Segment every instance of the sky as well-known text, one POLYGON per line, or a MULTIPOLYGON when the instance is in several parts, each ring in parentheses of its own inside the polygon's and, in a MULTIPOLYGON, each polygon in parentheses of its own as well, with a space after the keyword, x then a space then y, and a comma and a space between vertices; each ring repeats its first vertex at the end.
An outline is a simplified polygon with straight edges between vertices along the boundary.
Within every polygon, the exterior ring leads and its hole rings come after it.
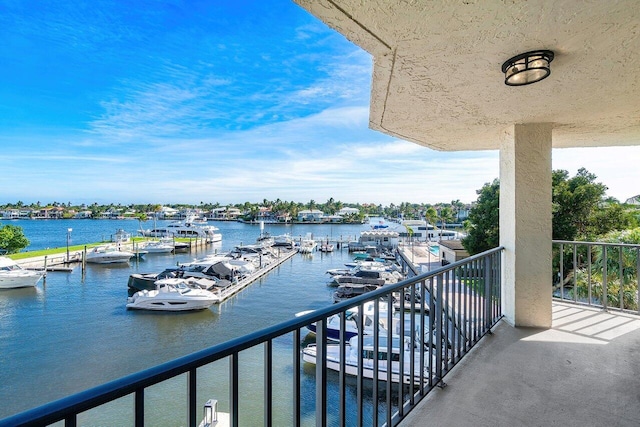
MULTIPOLYGON (((372 57, 289 0, 179 1, 76 1, 0 0, 0 204, 9 203, 152 203, 257 203, 264 199, 322 203, 331 198, 347 203, 430 203, 477 200, 476 191, 499 175, 499 160, 497 151, 461 152, 438 152, 368 129, 372 57)), ((607 194, 621 201, 640 193, 639 172, 640 147, 553 150, 553 169, 565 169, 572 175, 583 166, 609 187, 607 194)))

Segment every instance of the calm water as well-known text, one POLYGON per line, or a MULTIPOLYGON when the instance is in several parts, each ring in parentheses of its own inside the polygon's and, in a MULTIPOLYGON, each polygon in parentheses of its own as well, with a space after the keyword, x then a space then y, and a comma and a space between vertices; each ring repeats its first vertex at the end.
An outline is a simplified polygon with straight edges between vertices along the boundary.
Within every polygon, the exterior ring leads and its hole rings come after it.
MULTIPOLYGON (((259 226, 230 222, 213 222, 223 233, 223 243, 189 254, 167 255, 147 255, 146 259, 127 266, 109 267, 89 265, 84 276, 78 266, 70 273, 51 273, 36 288, 0 291, 0 403, 0 418, 71 394, 289 319, 298 311, 330 305, 332 288, 327 287, 326 269, 339 267, 352 258, 345 249, 328 255, 317 252, 310 256, 297 255, 264 278, 226 302, 209 310, 191 313, 152 313, 126 310, 127 280, 132 272, 156 272, 176 263, 188 261, 212 251, 225 251, 240 243, 253 243, 260 232, 259 226)), ((8 221, 22 227, 33 249, 65 246, 67 229, 72 228, 72 245, 108 239, 119 227, 134 233, 140 227, 136 221, 86 220, 8 221)), ((178 426, 185 424, 185 378, 181 377, 169 383, 150 388, 145 394, 148 425, 178 426)), ((262 425, 262 351, 241 353, 241 425, 262 425)), ((274 386, 274 395, 280 397, 275 406, 276 425, 289 425, 291 418, 291 337, 283 337, 274 343, 274 376, 279 379, 274 386)), ((202 404, 209 398, 218 398, 220 410, 228 411, 227 380, 227 362, 223 361, 198 370, 198 399, 202 404)), ((132 424, 131 398, 126 398, 81 417, 81 425, 119 426, 132 424)), ((297 236, 312 232, 316 238, 359 235, 369 225, 342 225, 286 226, 266 225, 265 229, 273 234, 289 233, 297 236)), ((314 378, 312 366, 304 366, 302 392, 306 423, 314 424, 314 378)), ((329 404, 337 407, 337 381, 329 385, 329 404)), ((355 388, 348 398, 355 400, 355 388)))

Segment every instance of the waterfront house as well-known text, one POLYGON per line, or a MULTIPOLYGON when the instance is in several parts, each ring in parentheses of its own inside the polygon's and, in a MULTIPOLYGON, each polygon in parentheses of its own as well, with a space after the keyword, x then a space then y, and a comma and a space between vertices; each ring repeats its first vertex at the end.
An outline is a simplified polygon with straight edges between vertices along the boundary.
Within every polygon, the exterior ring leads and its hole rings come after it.
POLYGON ((76 212, 73 217, 75 219, 88 219, 92 218, 92 212, 88 210, 83 210, 85 211, 76 212))
POLYGON ((335 213, 338 215, 342 216, 353 215, 357 215, 360 213, 359 209, 350 207, 344 207, 335 213))
POLYGON ((322 222, 322 217, 323 219, 324 213, 319 210, 314 209, 312 210, 303 210, 299 211, 297 217, 297 221, 302 222, 322 222))
POLYGON ((32 218, 39 219, 59 219, 63 218, 64 213, 65 209, 61 207, 46 207, 33 212, 32 218))
POLYGON ((178 210, 170 207, 164 206, 162 206, 157 214, 158 219, 172 219, 178 216, 179 212, 178 210))
POLYGON ((337 214, 335 215, 325 215, 322 217, 322 221, 328 223, 342 223, 344 219, 343 216, 337 214))
POLYGON ((30 218, 31 214, 32 214, 32 210, 28 209, 6 209, 6 210, 2 212, 2 219, 6 220, 17 219, 25 219, 30 218))

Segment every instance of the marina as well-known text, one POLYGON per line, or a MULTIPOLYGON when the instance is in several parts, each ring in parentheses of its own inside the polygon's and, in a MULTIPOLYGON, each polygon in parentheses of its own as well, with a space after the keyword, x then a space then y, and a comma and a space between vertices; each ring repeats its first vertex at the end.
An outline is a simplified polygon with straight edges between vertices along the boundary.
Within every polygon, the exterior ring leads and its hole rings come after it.
MULTIPOLYGON (((231 250, 255 241, 259 233, 259 226, 234 222, 218 223, 223 238, 221 243, 193 246, 191 252, 148 255, 121 265, 88 264, 84 272, 78 265, 69 272, 51 272, 36 287, 0 291, 0 350, 4 365, 0 378, 4 385, 0 393, 4 403, 0 409, 0 417, 33 407, 159 364, 292 318, 300 311, 318 309, 332 304, 333 288, 327 286, 326 270, 341 268, 354 258, 345 245, 329 253, 317 250, 306 256, 292 254, 230 297, 204 310, 173 313, 127 310, 127 280, 132 273, 158 272, 167 268, 231 250), (64 382, 55 379, 64 376, 64 382)), ((61 236, 57 246, 64 247, 66 228, 73 228, 72 244, 100 241, 103 234, 107 238, 117 228, 136 227, 132 221, 57 220, 52 221, 16 221, 24 230, 34 249, 55 246, 43 239, 45 229, 55 227, 59 232, 50 232, 50 236, 61 236), (86 240, 78 241, 81 234, 86 240)), ((228 379, 226 363, 207 370, 198 384, 198 395, 203 397, 202 404, 212 396, 216 396, 221 412, 227 411, 228 397, 224 392, 228 379)), ((358 236, 368 225, 300 226, 269 226, 272 235, 290 234, 296 240, 310 232, 324 240, 337 230, 344 236, 358 236)), ((147 404, 151 411, 149 422, 159 418, 171 425, 180 425, 185 420, 171 398, 170 383, 156 390, 147 404)), ((242 425, 254 425, 261 417, 261 400, 253 395, 261 383, 261 376, 251 372, 241 372, 243 411, 242 425), (255 420, 246 414, 257 414, 255 420)), ((87 414, 82 424, 130 425, 130 414, 125 401, 87 414)), ((276 355, 291 353, 290 342, 277 339, 274 343, 274 371, 285 373, 292 368, 276 355)), ((313 368, 304 364, 302 389, 303 399, 313 402, 313 368)), ((274 424, 287 425, 290 420, 290 410, 285 401, 276 401, 274 424)), ((273 391, 289 389, 287 375, 283 374, 273 391)), ((328 400, 336 405, 338 397, 336 384, 330 384, 328 400)), ((245 356, 260 361, 263 354, 245 356)), ((309 421, 314 417, 310 406, 309 421)))

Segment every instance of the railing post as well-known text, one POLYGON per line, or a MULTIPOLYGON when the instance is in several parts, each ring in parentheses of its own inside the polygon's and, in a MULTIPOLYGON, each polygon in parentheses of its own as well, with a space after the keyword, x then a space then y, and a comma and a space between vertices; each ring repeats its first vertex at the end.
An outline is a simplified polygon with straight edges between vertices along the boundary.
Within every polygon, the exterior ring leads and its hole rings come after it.
POLYGON ((563 266, 564 260, 564 249, 563 251, 564 246, 561 242, 559 248, 559 276, 560 296, 563 301, 564 299, 564 264, 563 266))
POLYGON ((326 318, 316 322, 316 408, 316 427, 325 427, 327 423, 327 418, 326 411, 327 407, 326 403, 327 391, 327 377, 326 372, 327 368, 326 351, 326 318))
POLYGON ((144 427, 144 389, 139 389, 135 391, 134 405, 135 405, 134 409, 134 413, 135 421, 134 422, 136 427, 144 427))
POLYGON ((339 383, 339 426, 346 426, 346 415, 347 411, 346 404, 346 389, 347 385, 346 376, 346 347, 347 343, 346 336, 346 314, 342 313, 340 316, 340 334, 339 338, 340 342, 340 360, 339 383))
POLYGON ((602 300, 603 310, 607 311, 608 305, 608 282, 607 278, 608 274, 608 269, 607 262, 608 264, 607 253, 607 246, 603 244, 603 262, 602 285, 602 300))
POLYGON ((491 260, 490 256, 485 258, 484 267, 485 272, 484 277, 484 309, 485 323, 483 332, 489 330, 491 326, 492 322, 491 310, 492 306, 492 269, 491 260))
POLYGON ((301 405, 300 398, 301 400, 300 371, 301 366, 300 359, 300 329, 295 329, 293 333, 293 352, 292 356, 293 360, 293 396, 294 400, 293 417, 293 426, 299 427, 301 420, 301 405))
POLYGON ((592 292, 593 289, 592 284, 592 270, 591 272, 592 266, 592 245, 588 243, 587 248, 587 269, 588 291, 588 304, 591 305, 593 297, 592 292))
POLYGON ((197 383, 196 368, 192 368, 187 374, 187 388, 188 410, 188 421, 187 425, 191 427, 195 427, 198 425, 197 420, 197 383))
POLYGON ((229 356, 229 371, 230 379, 229 377, 230 397, 230 411, 231 425, 234 427, 239 427, 239 393, 238 389, 239 385, 238 382, 239 374, 238 376, 239 366, 238 367, 239 360, 238 353, 236 352, 229 356))
POLYGON ((620 301, 619 308, 624 311, 624 289, 623 282, 624 284, 623 259, 623 246, 619 245, 621 246, 618 246, 619 254, 619 295, 620 301))
POLYGON ((443 345, 442 340, 444 307, 443 306, 443 277, 441 272, 437 277, 436 290, 437 298, 436 296, 434 317, 435 323, 435 329, 436 365, 435 370, 436 384, 439 384, 442 380, 442 367, 443 345))
POLYGON ((273 398, 272 393, 273 389, 272 385, 273 381, 272 372, 272 341, 270 339, 264 343, 264 426, 271 426, 273 421, 273 416, 272 408, 273 398))
POLYGON ((638 305, 637 309, 639 314, 640 314, 640 248, 636 248, 636 284, 637 296, 636 301, 638 301, 638 305))
POLYGON ((574 243, 573 246, 573 260, 572 258, 573 264, 573 298, 574 302, 577 302, 577 272, 578 268, 577 255, 577 244, 574 243))

